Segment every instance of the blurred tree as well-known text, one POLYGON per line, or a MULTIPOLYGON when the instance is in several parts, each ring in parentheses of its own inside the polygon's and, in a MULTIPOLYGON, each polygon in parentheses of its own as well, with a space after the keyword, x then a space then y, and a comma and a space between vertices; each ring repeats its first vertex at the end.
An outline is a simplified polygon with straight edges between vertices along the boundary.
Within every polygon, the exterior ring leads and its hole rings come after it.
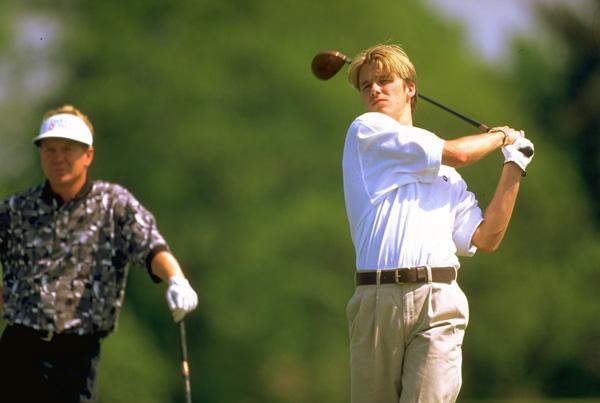
POLYGON ((550 55, 534 51, 533 44, 522 44, 520 48, 529 50, 520 52, 522 56, 518 61, 516 77, 523 82, 527 82, 528 91, 523 93, 524 99, 531 107, 532 111, 546 138, 555 142, 575 157, 574 161, 581 176, 585 181, 588 193, 595 204, 596 218, 600 225, 600 112, 600 22, 600 0, 592 0, 590 4, 590 12, 582 16, 566 6, 557 6, 543 5, 539 9, 540 16, 550 32, 552 44, 550 55))
MULTIPOLYGON (((61 65, 65 80, 41 106, 30 106, 27 116, 37 118, 48 108, 64 102, 74 103, 90 116, 97 130, 94 176, 124 184, 156 215, 158 223, 200 293, 201 308, 187 320, 194 401, 215 403, 348 402, 348 350, 344 306, 353 289, 354 252, 348 234, 341 185, 341 150, 347 125, 362 109, 359 99, 345 82, 344 73, 324 84, 310 76, 309 61, 317 51, 335 47, 351 55, 373 43, 389 41, 403 44, 417 65, 421 90, 492 125, 508 123, 531 131, 538 153, 526 179, 505 246, 497 254, 466 259, 459 278, 472 305, 472 319, 465 343, 465 397, 557 393, 548 387, 550 380, 575 367, 587 382, 596 379, 590 352, 596 344, 598 306, 585 302, 593 300, 599 272, 591 262, 598 262, 597 236, 589 222, 594 209, 583 196, 582 185, 563 147, 545 143, 545 134, 530 117, 534 102, 512 103, 519 87, 524 94, 544 87, 549 67, 541 63, 535 77, 511 85, 475 61, 458 29, 434 17, 422 2, 385 0, 376 7, 362 2, 267 0, 209 2, 153 0, 86 2, 64 0, 31 2, 37 12, 59 22, 61 65)), ((164 286, 152 287, 142 269, 131 272, 125 311, 118 332, 106 343, 100 378, 103 402, 121 401, 133 391, 179 402, 181 394, 177 334, 164 303, 164 286)), ((462 172, 484 207, 490 198, 501 166, 500 154, 462 172)), ((470 132, 469 126, 423 103, 417 110, 416 123, 447 138, 470 132)), ((31 128, 18 138, 27 145, 39 122, 31 122, 31 128)), ((31 177, 19 177, 19 185, 31 184, 31 177)))
POLYGON ((524 370, 537 380, 539 389, 549 396, 572 397, 600 396, 600 329, 596 319, 600 313, 595 285, 600 281, 600 262, 598 229, 600 225, 600 55, 600 27, 597 20, 600 15, 600 0, 590 2, 589 12, 583 15, 576 14, 566 6, 541 5, 539 13, 549 32, 551 52, 546 52, 536 43, 524 40, 517 44, 519 59, 510 82, 522 83, 520 94, 540 129, 540 141, 552 143, 568 157, 553 160, 546 176, 559 186, 549 186, 545 202, 553 204, 552 209, 566 219, 556 221, 556 214, 547 219, 546 232, 551 225, 563 241, 553 243, 554 252, 548 251, 547 256, 565 262, 555 267, 555 284, 545 283, 539 289, 544 291, 544 307, 538 310, 540 324, 534 331, 543 341, 529 347, 524 353, 524 370), (583 179, 582 187, 586 189, 585 195, 574 191, 573 178, 567 183, 557 178, 557 171, 573 170, 583 179), (580 219, 573 219, 581 205, 579 198, 585 198, 589 207, 580 219), (590 220, 584 225, 572 225, 567 221, 584 222, 586 215, 590 220), (555 302, 546 304, 549 294, 555 302), (572 253, 565 253, 567 248, 573 248, 572 253))
MULTIPOLYGON (((517 64, 505 83, 515 91, 510 98, 520 106, 522 116, 531 115, 533 125, 524 125, 535 138, 538 155, 524 184, 525 197, 531 197, 530 203, 519 202, 508 240, 500 254, 508 249, 516 266, 514 270, 501 269, 497 277, 498 289, 490 292, 504 295, 491 296, 489 290, 473 284, 474 300, 487 305, 481 308, 472 306, 474 313, 480 312, 489 315, 489 319, 504 324, 486 329, 471 329, 471 342, 476 350, 473 355, 466 354, 467 379, 473 371, 478 379, 472 394, 483 396, 515 396, 600 397, 600 375, 599 358, 600 327, 596 319, 599 314, 595 286, 600 280, 600 264, 598 226, 599 198, 598 168, 600 159, 598 154, 599 50, 590 20, 583 20, 567 8, 547 6, 540 9, 541 18, 548 24, 550 41, 547 49, 543 47, 543 41, 520 40, 515 47, 517 64), (498 345, 489 342, 501 328, 502 342, 498 345)), ((595 1, 592 8, 598 13, 600 2, 595 1)))

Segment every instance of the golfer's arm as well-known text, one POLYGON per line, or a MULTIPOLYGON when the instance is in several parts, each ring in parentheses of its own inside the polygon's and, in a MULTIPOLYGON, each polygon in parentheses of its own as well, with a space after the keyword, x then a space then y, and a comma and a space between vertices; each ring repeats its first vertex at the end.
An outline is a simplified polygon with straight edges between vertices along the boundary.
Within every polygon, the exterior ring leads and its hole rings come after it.
POLYGON ((516 201, 522 176, 522 172, 518 166, 513 163, 507 163, 503 167, 500 179, 493 197, 484 214, 483 220, 473 235, 472 242, 478 249, 486 253, 494 252, 499 246, 505 235, 516 201))
POLYGON ((178 262, 174 256, 170 252, 166 251, 161 251, 154 256, 151 262, 152 273, 160 278, 164 281, 168 281, 171 277, 175 275, 179 275, 185 277, 181 268, 178 262))
POLYGON ((466 136, 450 140, 446 140, 442 154, 442 164, 456 168, 472 164, 480 160, 491 152, 502 146, 504 139, 504 133, 498 131, 466 136))

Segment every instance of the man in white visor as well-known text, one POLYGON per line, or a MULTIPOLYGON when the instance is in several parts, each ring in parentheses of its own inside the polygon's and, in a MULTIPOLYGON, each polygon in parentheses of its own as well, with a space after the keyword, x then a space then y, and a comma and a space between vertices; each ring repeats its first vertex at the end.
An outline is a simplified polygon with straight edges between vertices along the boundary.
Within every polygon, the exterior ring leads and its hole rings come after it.
POLYGON ((95 383, 100 353, 100 341, 114 330, 123 301, 129 265, 146 266, 152 281, 168 281, 167 302, 176 323, 197 306, 197 295, 189 283, 159 230, 152 214, 141 205, 129 191, 118 185, 90 179, 88 170, 94 158, 93 127, 88 118, 73 106, 66 105, 45 114, 38 137, 32 141, 39 147, 42 167, 46 180, 37 186, 0 201, 0 259, 3 269, 3 287, 2 291, 3 317, 7 324, 0 340, 0 395, 3 402, 95 402, 95 383))

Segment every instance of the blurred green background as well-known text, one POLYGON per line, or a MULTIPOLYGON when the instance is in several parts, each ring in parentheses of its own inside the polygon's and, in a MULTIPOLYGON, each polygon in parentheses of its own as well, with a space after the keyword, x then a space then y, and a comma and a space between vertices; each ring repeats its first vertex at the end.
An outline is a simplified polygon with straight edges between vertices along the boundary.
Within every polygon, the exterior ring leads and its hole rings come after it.
MULTIPOLYGON (((0 5, 0 198, 42 181, 36 151, 31 144, 45 110, 70 102, 89 116, 96 128, 96 156, 91 175, 127 186, 155 215, 161 229, 200 295, 200 306, 187 320, 194 402, 229 403, 349 402, 348 343, 344 307, 353 290, 354 252, 347 227, 341 183, 341 155, 346 126, 364 109, 342 73, 325 83, 310 75, 310 60, 319 50, 338 49, 351 56, 376 42, 402 43, 417 67, 422 92, 490 125, 508 124, 525 130, 536 146, 536 156, 524 181, 506 240, 498 253, 463 259, 459 281, 470 301, 471 320, 464 344, 464 383, 459 401, 529 402, 550 399, 600 401, 600 55, 599 0, 591 0, 584 16, 557 5, 535 9, 544 31, 512 41, 509 64, 485 62, 468 43, 466 30, 424 1, 290 0, 204 1, 180 0, 29 1, 5 0, 0 5)), ((152 285, 143 269, 132 267, 125 305, 117 332, 105 340, 99 380, 101 402, 183 402, 178 333, 164 301, 165 285, 152 285)), ((491 198, 503 159, 499 153, 461 172, 484 208, 491 198)), ((414 123, 447 138, 474 132, 470 126, 431 105, 420 103, 414 123)))

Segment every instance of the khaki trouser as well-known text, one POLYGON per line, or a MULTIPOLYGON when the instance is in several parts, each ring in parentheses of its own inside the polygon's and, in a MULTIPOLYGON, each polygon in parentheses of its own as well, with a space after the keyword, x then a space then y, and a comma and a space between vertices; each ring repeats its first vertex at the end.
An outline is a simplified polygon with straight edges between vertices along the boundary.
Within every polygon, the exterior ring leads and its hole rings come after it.
POLYGON ((447 284, 442 283, 358 286, 347 306, 347 317, 349 325, 351 356, 351 403, 407 403, 411 402, 444 403, 456 401, 462 382, 461 370, 462 354, 461 346, 468 321, 468 301, 457 283, 447 284))

